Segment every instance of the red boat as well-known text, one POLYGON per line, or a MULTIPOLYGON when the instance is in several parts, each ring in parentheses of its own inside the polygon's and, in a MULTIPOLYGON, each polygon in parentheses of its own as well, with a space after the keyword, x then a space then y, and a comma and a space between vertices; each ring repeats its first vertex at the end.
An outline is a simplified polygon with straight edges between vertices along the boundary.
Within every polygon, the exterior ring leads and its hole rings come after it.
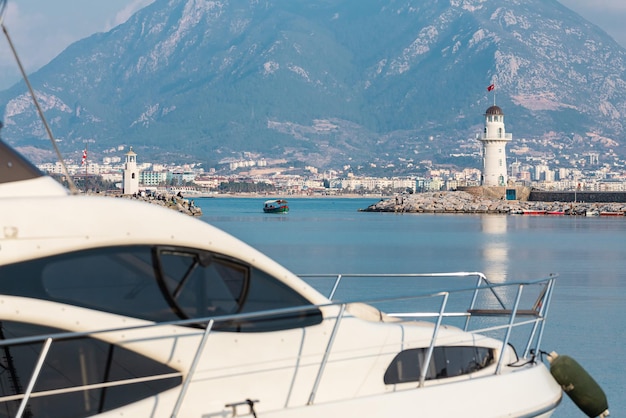
POLYGON ((522 213, 525 215, 544 215, 548 212, 545 210, 522 210, 522 213))

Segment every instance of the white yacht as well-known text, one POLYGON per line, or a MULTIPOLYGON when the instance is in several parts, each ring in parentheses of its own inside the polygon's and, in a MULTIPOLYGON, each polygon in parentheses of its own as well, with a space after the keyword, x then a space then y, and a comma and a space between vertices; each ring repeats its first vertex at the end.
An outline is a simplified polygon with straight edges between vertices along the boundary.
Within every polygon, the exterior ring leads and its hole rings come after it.
MULTIPOLYGON (((561 402, 562 390, 540 358, 540 343, 555 277, 534 282, 492 285, 479 272, 434 275, 467 281, 455 291, 418 292, 368 304, 332 298, 343 282, 359 278, 337 275, 328 297, 315 290, 315 277, 300 278, 246 244, 200 220, 159 206, 126 199, 72 194, 51 177, 45 176, 4 142, 0 145, 0 417, 223 417, 246 416, 271 417, 386 417, 391 416, 548 417, 561 402), (378 302, 397 307, 397 312, 387 314, 373 306, 378 302), (468 296, 469 304, 459 311, 461 295, 468 296), (516 333, 524 335, 521 345, 512 346, 516 333), (501 339, 488 336, 500 331, 501 339)), ((426 275, 399 275, 421 281, 426 275)), ((390 281, 399 277, 379 277, 390 281)))
POLYGON ((248 417, 278 418, 359 417, 549 417, 563 399, 561 385, 574 386, 570 381, 557 382, 544 363, 540 346, 555 280, 554 276, 528 283, 492 284, 480 273, 337 276, 332 278, 298 277, 245 243, 198 219, 162 207, 128 199, 79 195, 44 174, 0 139, 0 417, 70 418, 91 417, 173 418, 248 417), (364 279, 421 281, 428 277, 455 282, 451 289, 412 290, 393 297, 369 296, 370 301, 334 297, 346 282, 358 288, 364 279), (328 284, 328 295, 321 293, 320 281, 328 284))

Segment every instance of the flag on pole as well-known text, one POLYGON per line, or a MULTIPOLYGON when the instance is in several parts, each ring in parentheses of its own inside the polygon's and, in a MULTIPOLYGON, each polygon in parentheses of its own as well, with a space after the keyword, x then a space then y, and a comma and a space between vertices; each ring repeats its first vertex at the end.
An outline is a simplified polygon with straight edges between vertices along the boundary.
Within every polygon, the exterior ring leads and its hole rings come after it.
POLYGON ((487 87, 487 91, 489 91, 489 92, 495 89, 495 84, 492 84, 487 87))
POLYGON ((81 162, 81 166, 84 165, 85 165, 87 157, 87 150, 85 149, 84 151, 83 149, 83 153, 81 162))

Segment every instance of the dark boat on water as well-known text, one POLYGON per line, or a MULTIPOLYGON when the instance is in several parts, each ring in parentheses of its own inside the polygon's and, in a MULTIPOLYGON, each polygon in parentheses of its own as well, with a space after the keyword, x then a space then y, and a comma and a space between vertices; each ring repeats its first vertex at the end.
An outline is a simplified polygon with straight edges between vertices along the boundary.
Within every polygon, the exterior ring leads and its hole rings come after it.
POLYGON ((289 211, 288 202, 283 199, 278 199, 276 200, 268 200, 264 202, 263 212, 267 213, 286 213, 289 211))

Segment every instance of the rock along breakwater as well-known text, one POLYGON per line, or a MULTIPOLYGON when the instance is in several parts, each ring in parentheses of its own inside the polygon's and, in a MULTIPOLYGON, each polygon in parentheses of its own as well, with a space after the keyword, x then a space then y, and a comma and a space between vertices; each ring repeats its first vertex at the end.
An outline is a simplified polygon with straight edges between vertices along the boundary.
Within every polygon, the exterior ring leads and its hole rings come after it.
POLYGON ((420 213, 425 213, 508 214, 554 214, 579 216, 602 215, 619 215, 624 216, 626 212, 626 203, 554 202, 546 202, 511 200, 496 200, 474 195, 464 191, 451 191, 449 192, 434 192, 411 194, 404 194, 381 200, 359 211, 371 212, 420 213))
POLYGON ((132 195, 108 194, 103 194, 103 196, 110 197, 123 198, 141 201, 171 209, 190 216, 202 216, 202 209, 195 205, 194 199, 186 199, 180 193, 175 195, 167 193, 162 194, 158 193, 152 194, 147 194, 143 193, 139 194, 136 193, 132 195))

